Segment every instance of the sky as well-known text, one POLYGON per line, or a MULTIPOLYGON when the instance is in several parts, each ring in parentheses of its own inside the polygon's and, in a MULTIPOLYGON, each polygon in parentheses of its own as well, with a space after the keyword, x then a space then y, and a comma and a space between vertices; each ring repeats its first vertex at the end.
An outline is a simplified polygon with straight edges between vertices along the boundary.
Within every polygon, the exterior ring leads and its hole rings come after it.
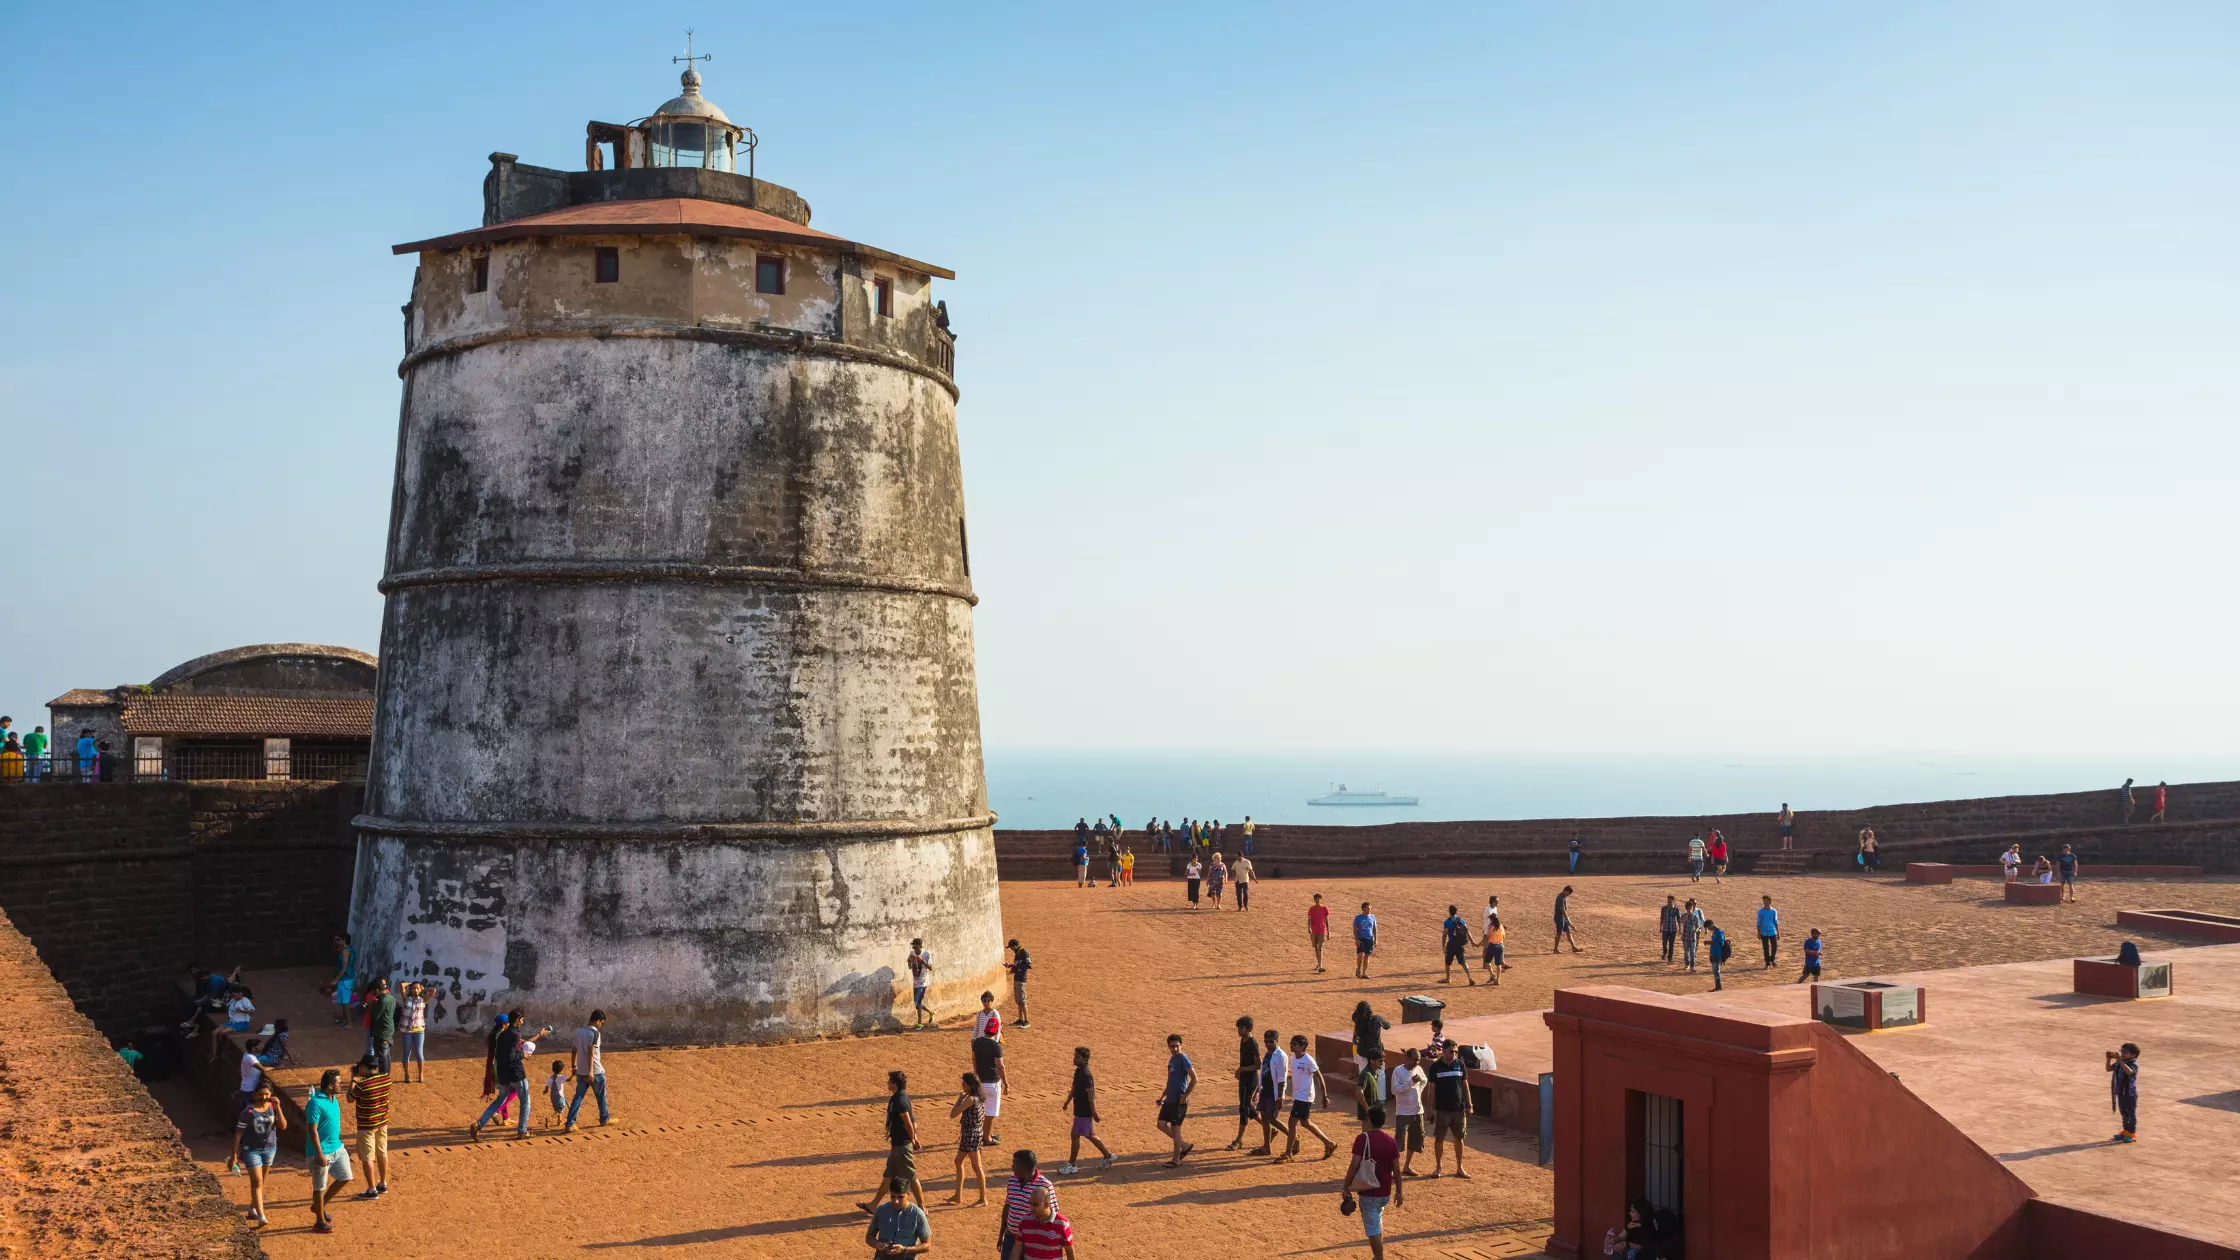
POLYGON ((950 267, 975 580, 983 734, 992 748, 1435 751, 1442 755, 1862 757, 1920 749, 2013 760, 2138 756, 2239 764, 2235 472, 2240 466, 2240 168, 2230 158, 2240 106, 2240 6, 1577 4, 1438 6, 1277 5, 7 6, 0 109, 16 142, 0 171, 0 505, 13 544, 0 549, 0 704, 25 730, 63 689, 143 681, 193 655, 250 642, 305 640, 374 648, 396 429, 400 316, 414 264, 387 246, 477 225, 488 152, 577 168, 585 120, 629 121, 672 94, 685 27, 697 29, 708 96, 761 135, 760 173, 807 196, 821 228, 950 267))

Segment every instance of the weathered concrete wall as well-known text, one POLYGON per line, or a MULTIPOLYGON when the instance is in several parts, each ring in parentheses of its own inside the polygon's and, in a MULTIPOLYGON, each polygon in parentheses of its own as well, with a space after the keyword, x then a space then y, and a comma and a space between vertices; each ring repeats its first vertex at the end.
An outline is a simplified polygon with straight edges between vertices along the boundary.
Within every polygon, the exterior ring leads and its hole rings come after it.
POLYGON ((918 354, 929 317, 923 275, 896 286, 897 316, 870 316, 864 266, 798 251, 783 300, 753 294, 753 243, 622 237, 621 282, 595 283, 590 242, 510 242, 493 252, 490 293, 466 295, 464 254, 423 255, 401 430, 373 764, 352 916, 367 967, 445 981, 441 1024, 479 1025, 489 1002, 607 1008, 620 1035, 639 1040, 788 1039, 892 1026, 911 998, 898 970, 915 935, 946 958, 936 1009, 961 1010, 1001 973, 995 862, 982 774, 952 385, 918 354), (737 331, 739 324, 794 321, 801 333, 737 331))
POLYGON ((252 1260, 265 1254, 212 1175, 194 1165, 176 1129, 104 1038, 76 1010, 26 938, 0 915, 0 1095, 6 1099, 0 1130, 0 1257, 173 1257, 179 1260, 252 1260))
POLYGON ((20 785, 0 791, 0 906, 31 940, 86 1014, 105 1031, 123 1037, 149 1023, 178 1018, 184 968, 197 962, 215 968, 307 966, 330 958, 329 939, 346 925, 354 841, 348 822, 360 809, 359 785, 212 781, 201 783, 20 785))

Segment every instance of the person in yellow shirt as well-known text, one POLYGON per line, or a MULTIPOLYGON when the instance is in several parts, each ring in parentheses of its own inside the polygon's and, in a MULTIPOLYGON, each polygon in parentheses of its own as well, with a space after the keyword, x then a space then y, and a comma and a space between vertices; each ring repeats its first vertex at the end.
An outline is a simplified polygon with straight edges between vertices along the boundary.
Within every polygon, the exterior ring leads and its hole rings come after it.
POLYGON ((1499 985, 1501 972, 1509 968, 1504 960, 1505 932, 1501 921, 1497 896, 1489 896, 1487 904, 1483 911, 1483 964, 1493 985, 1499 985))
POLYGON ((1121 881, 1123 885, 1130 885, 1134 883, 1135 856, 1130 848, 1123 848, 1121 858, 1121 881))

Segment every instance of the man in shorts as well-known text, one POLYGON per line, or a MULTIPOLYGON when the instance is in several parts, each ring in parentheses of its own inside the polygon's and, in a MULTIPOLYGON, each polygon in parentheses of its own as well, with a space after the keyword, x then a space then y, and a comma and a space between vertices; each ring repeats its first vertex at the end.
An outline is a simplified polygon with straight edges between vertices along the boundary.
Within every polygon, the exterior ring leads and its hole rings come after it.
POLYGON ((1395 1140, 1401 1146, 1403 1159, 1400 1175, 1404 1177, 1415 1176, 1412 1170, 1412 1158, 1424 1149, 1423 1095, 1428 1079, 1421 1065, 1421 1055, 1415 1047, 1403 1051, 1403 1061, 1391 1068, 1389 1076, 1389 1096, 1395 1113, 1393 1119, 1395 1140))
POLYGON ((1789 850, 1793 848, 1794 825, 1794 813, 1788 802, 1783 802, 1777 817, 1782 850, 1789 850))
POLYGON ((386 1193, 390 1077, 375 1055, 367 1055, 353 1066, 349 1095, 354 1105, 359 1165, 368 1174, 369 1184, 357 1197, 363 1200, 372 1200, 386 1193))
POLYGON ((1264 1140, 1261 1146, 1247 1153, 1260 1156, 1272 1155, 1273 1134, 1282 1130, 1282 1102, 1289 1071, 1290 1056, 1281 1048, 1277 1029, 1267 1029, 1263 1035, 1264 1046, 1258 1075, 1256 1100, 1259 1120, 1263 1129, 1264 1140))
POLYGON ((1505 961, 1505 932, 1501 919, 1497 896, 1489 896, 1487 904, 1482 913, 1483 924, 1482 961, 1489 975, 1489 982, 1496 986, 1500 984, 1500 973, 1509 969, 1505 961))
POLYGON ((1163 1166, 1176 1168, 1195 1146, 1183 1139, 1183 1125, 1187 1117, 1189 1096, 1197 1083, 1193 1066, 1182 1050, 1183 1037, 1179 1034, 1169 1034, 1166 1041, 1169 1054, 1166 1083, 1159 1100, 1158 1128, 1172 1139, 1173 1155, 1163 1166))
POLYGON ((1096 1107, 1094 1078, 1089 1066, 1091 1050, 1083 1045, 1074 1052, 1074 1074, 1066 1102, 1061 1106, 1072 1113, 1071 1140, 1068 1160, 1059 1172, 1069 1175, 1077 1172, 1081 1144, 1085 1140, 1092 1144, 1103 1156, 1101 1168, 1110 1170, 1116 1157, 1096 1134, 1095 1126, 1102 1118, 1096 1107))
POLYGON ((1467 959, 1467 950, 1471 942, 1466 921, 1460 916, 1458 906, 1450 904, 1448 917, 1442 922, 1443 967, 1442 984, 1451 984, 1452 969, 1457 965, 1461 966, 1470 985, 1474 987, 1476 983, 1473 971, 1467 959))
POLYGON ((2075 883, 2079 863, 2071 845, 2064 844, 2056 860, 2060 884, 2063 890, 2063 901, 2076 902, 2075 883))
POLYGON ((1572 922, 1568 913, 1570 899, 1574 894, 1574 887, 1567 884, 1557 896, 1554 905, 1554 944, 1550 953, 1559 953, 1562 945, 1568 941, 1574 953, 1581 952, 1572 934, 1572 922))
MULTIPOLYGON (((919 1144, 915 1126, 912 1100, 907 1092, 907 1078, 903 1071, 895 1070, 888 1073, 890 1092, 884 1121, 890 1149, 878 1185, 890 1188, 895 1181, 903 1181, 917 1206, 923 1211, 922 1188, 915 1169, 915 1157, 919 1144)), ((876 1190, 872 1200, 856 1203, 857 1208, 868 1215, 876 1215, 878 1194, 876 1190)))
POLYGON ((1006 971, 1010 973, 1017 1016, 1016 1023, 1019 1028, 1029 1027, 1027 1004, 1027 983, 1032 964, 1028 952, 1015 937, 1007 942, 1007 948, 1013 955, 1013 961, 1005 964, 1006 971))
POLYGON ((310 1206, 314 1216, 316 1233, 334 1233, 329 1207, 341 1188, 351 1180, 352 1171, 341 1133, 339 1095, 341 1074, 338 1069, 326 1069, 316 1089, 305 1099, 306 1157, 312 1180, 310 1206))
POLYGON ((1327 1088, 1318 1063, 1308 1049, 1308 1039, 1303 1035, 1294 1035, 1290 1040, 1287 1094, 1290 1101, 1289 1123, 1287 1129, 1287 1150, 1275 1162, 1287 1162, 1299 1153, 1298 1131, 1301 1125, 1323 1142, 1325 1149, 1322 1159, 1329 1159, 1334 1152, 1336 1144, 1312 1122, 1311 1116, 1316 1102, 1327 1099, 1327 1088))
POLYGON ((1356 978, 1368 978, 1368 966, 1375 946, 1377 923, 1375 916, 1370 912, 1370 903, 1365 901, 1360 904, 1360 911, 1354 918, 1352 926, 1356 947, 1356 978))
POLYGON ((925 948, 922 938, 913 938, 907 964, 911 975, 914 1009, 913 1031, 932 1025, 935 1021, 925 999, 933 964, 930 954, 925 948))
POLYGON ((1822 975, 1823 940, 1819 928, 1812 928, 1804 944, 1804 960, 1803 969, 1796 983, 1819 980, 1822 975))
POLYGON ((1077 828, 1077 837, 1073 855, 1074 866, 1076 871, 1076 886, 1085 888, 1091 886, 1089 878, 1089 847, 1085 836, 1077 828))
POLYGON ((1307 912, 1307 920, 1311 943, 1315 956, 1315 971, 1318 975, 1325 970, 1323 956, 1329 930, 1329 908, 1322 904, 1322 894, 1313 894, 1312 903, 1307 912))
POLYGON ((991 1036, 976 1036, 971 1043, 975 1074, 980 1083, 980 1094, 985 1119, 983 1145, 992 1147, 999 1143, 997 1129, 1006 1083, 1002 1042, 991 1036))
POLYGON ((1435 1168, 1429 1176, 1436 1178, 1442 1175, 1444 1146, 1449 1140, 1454 1144, 1456 1168, 1453 1176, 1466 1180, 1472 1179, 1463 1167, 1463 1153, 1470 1099, 1466 1067, 1458 1060, 1456 1043, 1450 1040, 1441 1045, 1439 1056, 1428 1073, 1433 1096, 1432 1142, 1435 1168))

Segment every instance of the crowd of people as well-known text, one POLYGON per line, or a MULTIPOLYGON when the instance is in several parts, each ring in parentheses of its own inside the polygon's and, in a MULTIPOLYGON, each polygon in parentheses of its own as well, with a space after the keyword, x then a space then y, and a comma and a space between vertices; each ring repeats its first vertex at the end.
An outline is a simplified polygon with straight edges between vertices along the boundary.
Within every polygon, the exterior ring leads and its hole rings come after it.
POLYGON ((0 782, 109 782, 118 779, 119 761, 109 740, 99 739, 92 729, 81 730, 65 752, 55 752, 45 725, 35 725, 29 733, 16 732, 13 717, 0 715, 0 782))

